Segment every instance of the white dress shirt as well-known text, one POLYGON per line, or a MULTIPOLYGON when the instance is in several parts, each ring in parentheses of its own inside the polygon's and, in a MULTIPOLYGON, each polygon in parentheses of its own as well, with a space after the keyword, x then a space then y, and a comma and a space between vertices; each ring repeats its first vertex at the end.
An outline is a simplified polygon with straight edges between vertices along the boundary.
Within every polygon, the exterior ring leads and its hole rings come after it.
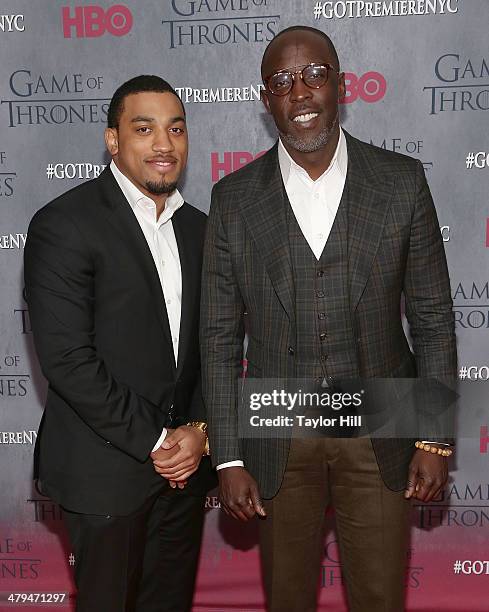
POLYGON ((278 156, 280 169, 286 192, 296 219, 304 236, 315 256, 319 261, 330 233, 338 210, 345 184, 348 161, 346 140, 343 132, 340 127, 340 134, 337 146, 330 164, 323 174, 315 180, 311 179, 307 171, 295 162, 291 157, 280 139, 278 146, 278 156))
MULTIPOLYGON (((159 218, 156 217, 156 204, 152 199, 142 193, 117 167, 113 160, 109 165, 114 177, 131 207, 144 235, 154 262, 162 288, 169 320, 175 363, 177 363, 180 331, 182 284, 180 261, 177 243, 171 219, 174 213, 184 204, 184 200, 180 193, 176 190, 167 198, 164 209, 159 218)), ((167 434, 165 427, 152 450, 156 450, 160 446, 167 434)))
MULTIPOLYGON (((337 146, 330 164, 323 174, 316 180, 311 179, 307 172, 293 160, 280 139, 278 145, 278 158, 280 170, 287 195, 289 199, 294 215, 304 236, 315 256, 319 261, 332 228, 340 203, 346 179, 348 161, 346 139, 341 128, 337 146)), ((217 470, 229 467, 238 466, 243 467, 244 463, 240 460, 236 460, 217 465, 217 470)))

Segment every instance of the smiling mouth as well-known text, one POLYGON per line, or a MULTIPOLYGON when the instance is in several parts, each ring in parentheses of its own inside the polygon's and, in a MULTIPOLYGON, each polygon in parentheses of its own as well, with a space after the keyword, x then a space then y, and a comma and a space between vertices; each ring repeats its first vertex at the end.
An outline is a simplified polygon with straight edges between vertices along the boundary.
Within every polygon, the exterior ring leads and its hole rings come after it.
POLYGON ((296 123, 306 123, 317 117, 318 117, 318 113, 309 113, 305 114, 302 114, 295 117, 294 117, 292 121, 296 123))
POLYGON ((157 159, 153 160, 148 160, 148 164, 149 163, 156 166, 165 168, 174 165, 176 162, 176 160, 160 160, 157 159))
POLYGON ((164 175, 169 173, 174 172, 177 167, 177 160, 173 159, 154 159, 150 160, 147 160, 147 164, 151 167, 151 169, 161 175, 164 175))

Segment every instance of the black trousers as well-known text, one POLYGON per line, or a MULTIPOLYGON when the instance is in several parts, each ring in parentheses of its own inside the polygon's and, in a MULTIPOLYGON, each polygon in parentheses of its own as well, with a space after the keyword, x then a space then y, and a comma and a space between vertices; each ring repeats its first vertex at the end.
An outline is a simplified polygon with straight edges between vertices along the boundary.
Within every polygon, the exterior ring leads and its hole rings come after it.
POLYGON ((205 498, 188 495, 184 490, 172 489, 167 485, 157 494, 148 499, 144 506, 131 515, 117 517, 79 514, 64 510, 64 518, 75 557, 75 581, 77 589, 77 612, 186 612, 191 610, 203 525, 205 498))

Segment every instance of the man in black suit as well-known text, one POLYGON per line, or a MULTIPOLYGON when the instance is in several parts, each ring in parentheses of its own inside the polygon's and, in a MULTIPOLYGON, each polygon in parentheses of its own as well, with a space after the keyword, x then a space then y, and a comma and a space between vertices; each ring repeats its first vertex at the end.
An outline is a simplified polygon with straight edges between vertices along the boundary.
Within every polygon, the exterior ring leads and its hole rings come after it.
POLYGON ((139 76, 121 85, 110 102, 105 140, 112 162, 98 178, 72 189, 37 212, 30 225, 25 251, 25 283, 36 348, 49 388, 38 438, 39 481, 42 491, 61 505, 76 560, 77 610, 84 612, 139 611, 179 612, 190 610, 202 531, 205 493, 213 483, 208 457, 202 458, 206 448, 205 416, 201 394, 198 337, 201 258, 206 216, 185 202, 176 187, 187 160, 188 141, 184 107, 171 85, 157 76, 139 76))
POLYGON ((309 439, 244 435, 239 425, 251 416, 238 398, 245 323, 248 335, 247 378, 280 380, 309 379, 320 389, 341 390, 343 380, 419 378, 454 383, 457 371, 456 348, 449 277, 435 208, 419 161, 362 143, 340 128, 338 105, 345 92, 345 81, 333 43, 322 31, 301 25, 281 31, 266 48, 262 61, 263 101, 274 120, 281 139, 268 153, 217 183, 213 191, 203 263, 201 334, 204 399, 207 403, 212 456, 219 473, 221 506, 231 515, 245 522, 257 513, 265 518, 260 521, 260 545, 269 612, 311 612, 315 611, 327 505, 334 505, 341 559, 351 612, 402 612, 404 605, 404 576, 408 537, 409 497, 430 501, 440 492, 447 478, 447 440, 421 437, 417 450, 414 439, 322 438, 309 439), (400 309, 403 294, 414 346, 412 353, 403 330, 400 309))

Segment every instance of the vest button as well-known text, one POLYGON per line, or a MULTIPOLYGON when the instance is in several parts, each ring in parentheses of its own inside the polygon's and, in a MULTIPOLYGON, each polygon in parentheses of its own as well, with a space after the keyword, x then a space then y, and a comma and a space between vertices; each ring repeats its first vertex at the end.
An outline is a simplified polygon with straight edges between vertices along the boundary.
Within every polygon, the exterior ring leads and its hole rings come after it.
POLYGON ((324 312, 320 312, 319 314, 318 312, 318 319, 323 320, 326 318, 326 314, 324 312))
POLYGON ((294 348, 290 346, 289 345, 288 350, 289 355, 294 355, 294 348))
POLYGON ((317 273, 317 277, 323 277, 324 275, 324 271, 322 270, 318 270, 317 273))
POLYGON ((324 355, 321 355, 321 361, 323 361, 323 362, 327 360, 328 356, 326 354, 322 354, 324 355))
POLYGON ((316 292, 316 296, 319 298, 324 298, 325 296, 325 294, 323 290, 319 290, 316 292))
POLYGON ((327 334, 323 332, 323 333, 320 334, 319 337, 321 341, 325 341, 327 336, 327 334))

